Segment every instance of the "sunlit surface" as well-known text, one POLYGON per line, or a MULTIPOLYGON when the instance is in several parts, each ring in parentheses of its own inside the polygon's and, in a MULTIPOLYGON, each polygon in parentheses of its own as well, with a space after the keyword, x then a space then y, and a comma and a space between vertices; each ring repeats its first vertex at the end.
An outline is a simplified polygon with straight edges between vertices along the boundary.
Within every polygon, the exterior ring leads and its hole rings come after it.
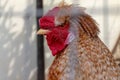
POLYGON ((36 45, 36 29, 35 14, 36 10, 35 5, 35 1, 33 0, 0 0, 0 80, 36 80, 37 63, 36 54, 37 56, 36 45))

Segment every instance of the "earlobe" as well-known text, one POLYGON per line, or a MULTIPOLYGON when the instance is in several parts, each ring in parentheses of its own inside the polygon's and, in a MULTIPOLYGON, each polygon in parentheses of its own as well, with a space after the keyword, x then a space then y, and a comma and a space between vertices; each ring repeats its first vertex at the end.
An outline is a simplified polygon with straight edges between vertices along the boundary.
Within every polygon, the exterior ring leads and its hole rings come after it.
POLYGON ((75 35, 71 32, 70 31, 65 41, 65 44, 69 44, 71 42, 75 39, 75 35))

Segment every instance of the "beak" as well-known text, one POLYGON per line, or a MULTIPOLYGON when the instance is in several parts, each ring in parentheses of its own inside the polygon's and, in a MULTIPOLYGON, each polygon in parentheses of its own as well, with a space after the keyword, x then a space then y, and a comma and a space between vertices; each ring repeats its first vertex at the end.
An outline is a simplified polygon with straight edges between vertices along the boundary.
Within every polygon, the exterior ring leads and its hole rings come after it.
POLYGON ((39 35, 44 35, 50 32, 50 30, 40 29, 37 31, 38 36, 39 35))

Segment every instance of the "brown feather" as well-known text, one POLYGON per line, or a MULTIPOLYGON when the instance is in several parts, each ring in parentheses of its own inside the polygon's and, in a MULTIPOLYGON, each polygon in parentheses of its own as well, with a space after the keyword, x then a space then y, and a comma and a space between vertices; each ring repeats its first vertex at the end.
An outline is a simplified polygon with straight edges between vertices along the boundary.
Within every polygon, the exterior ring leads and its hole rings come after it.
POLYGON ((78 41, 74 40, 71 44, 75 45, 73 47, 71 46, 70 45, 59 54, 56 56, 49 70, 48 79, 49 80, 120 80, 120 69, 118 65, 115 62, 113 58, 112 54, 104 44, 97 36, 97 38, 93 38, 90 36, 89 36, 83 32, 81 36, 81 32, 79 32, 80 34, 79 38, 76 40, 78 41), (71 53, 72 48, 74 47, 77 46, 77 54, 73 53, 71 53), (72 69, 71 71, 71 66, 69 63, 73 61, 75 66, 72 69), (74 55, 76 58, 71 59, 74 55), (74 74, 72 71, 73 70, 76 72, 74 74), (72 73, 74 75, 71 79, 72 73), (74 54, 72 55, 70 57, 70 54, 74 54))
POLYGON ((63 8, 69 7, 72 6, 68 4, 63 0, 58 4, 58 7, 63 8))
POLYGON ((69 31, 73 32, 75 36, 75 39, 70 43, 69 43, 67 47, 57 55, 56 56, 52 64, 49 69, 48 78, 47 80, 120 80, 120 69, 118 65, 116 64, 114 59, 113 58, 112 54, 105 45, 99 38, 98 36, 99 30, 95 21, 93 18, 84 12, 84 9, 80 7, 79 6, 80 10, 79 12, 78 7, 70 6, 66 8, 65 4, 62 4, 61 7, 60 13, 57 17, 57 20, 59 20, 59 18, 64 17, 63 19, 65 19, 66 16, 70 15, 68 16, 70 17, 68 21, 70 22, 70 29, 69 31), (71 11, 76 11, 75 13, 69 12, 68 13, 69 9, 71 11), (65 10, 65 13, 61 13, 64 12, 65 10))
POLYGON ((69 5, 63 1, 63 3, 62 1, 59 5, 60 9, 56 17, 57 21, 61 23, 62 24, 65 22, 71 21, 69 20, 75 17, 79 17, 79 21, 78 21, 81 26, 86 33, 90 36, 95 37, 97 36, 99 32, 99 27, 98 29, 97 24, 95 20, 90 16, 84 12, 85 8, 81 7, 80 7, 77 5, 72 5, 74 4, 70 5, 69 5))
POLYGON ((82 15, 78 18, 80 18, 80 22, 81 26, 87 34, 91 36, 92 37, 96 37, 98 35, 99 31, 99 30, 96 23, 89 15, 85 14, 83 15, 82 15))

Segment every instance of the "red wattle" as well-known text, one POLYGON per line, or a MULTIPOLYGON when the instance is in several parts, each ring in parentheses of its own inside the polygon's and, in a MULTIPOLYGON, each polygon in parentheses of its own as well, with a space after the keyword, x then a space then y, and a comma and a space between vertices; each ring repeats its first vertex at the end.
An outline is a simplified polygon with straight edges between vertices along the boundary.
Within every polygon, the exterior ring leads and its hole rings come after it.
POLYGON ((52 52, 53 57, 54 56, 62 51, 67 45, 66 43, 65 45, 65 42, 69 32, 68 31, 68 25, 63 26, 65 27, 59 27, 55 28, 49 33, 48 33, 46 37, 47 41, 49 47, 52 52))

